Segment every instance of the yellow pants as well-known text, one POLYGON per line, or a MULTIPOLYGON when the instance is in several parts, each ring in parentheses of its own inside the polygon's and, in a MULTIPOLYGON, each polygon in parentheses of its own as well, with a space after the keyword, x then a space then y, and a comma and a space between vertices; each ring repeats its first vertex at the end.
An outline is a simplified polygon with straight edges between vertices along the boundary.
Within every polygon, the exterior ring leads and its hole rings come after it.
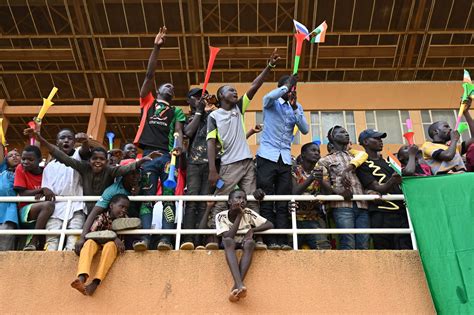
MULTIPOLYGON (((114 262, 117 256, 117 247, 113 241, 108 241, 102 248, 102 252, 97 270, 94 279, 98 279, 102 281, 105 277, 110 268, 114 262)), ((90 273, 90 269, 93 258, 100 248, 102 246, 97 243, 93 240, 87 240, 81 250, 80 254, 78 267, 77 276, 84 274, 86 274, 88 277, 90 273)))

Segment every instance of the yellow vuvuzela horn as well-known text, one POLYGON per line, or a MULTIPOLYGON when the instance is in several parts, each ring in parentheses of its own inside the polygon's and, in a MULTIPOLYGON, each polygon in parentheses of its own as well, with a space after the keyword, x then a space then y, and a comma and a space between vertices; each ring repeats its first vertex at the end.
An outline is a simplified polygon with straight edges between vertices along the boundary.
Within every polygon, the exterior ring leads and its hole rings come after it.
POLYGON ((41 122, 41 121, 50 107, 55 103, 51 101, 54 96, 58 90, 58 88, 54 87, 53 87, 48 97, 49 98, 43 98, 43 104, 41 109, 38 115, 35 120, 41 122))

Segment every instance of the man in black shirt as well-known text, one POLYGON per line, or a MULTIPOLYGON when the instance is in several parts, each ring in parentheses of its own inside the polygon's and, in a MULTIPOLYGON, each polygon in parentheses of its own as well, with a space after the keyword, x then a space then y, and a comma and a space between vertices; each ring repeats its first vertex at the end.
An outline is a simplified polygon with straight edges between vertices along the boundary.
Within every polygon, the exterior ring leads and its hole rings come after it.
MULTIPOLYGON (((380 194, 402 194, 400 186, 401 182, 401 176, 395 172, 380 154, 383 148, 383 143, 382 139, 386 137, 386 133, 382 133, 373 129, 366 129, 359 136, 359 142, 364 148, 368 155, 368 159, 356 171, 357 175, 365 190, 370 193, 371 191, 380 194)), ((370 214, 371 228, 408 228, 408 222, 406 209, 403 201, 378 201, 369 203, 369 210, 370 214)), ((411 239, 409 234, 374 234, 372 237, 375 249, 412 249, 411 239)))

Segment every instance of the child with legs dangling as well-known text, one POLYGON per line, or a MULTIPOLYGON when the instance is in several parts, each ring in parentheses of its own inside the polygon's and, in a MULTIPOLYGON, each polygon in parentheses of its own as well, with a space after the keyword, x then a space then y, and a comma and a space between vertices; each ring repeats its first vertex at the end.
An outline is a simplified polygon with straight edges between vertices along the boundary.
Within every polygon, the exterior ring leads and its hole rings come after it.
POLYGON ((104 212, 96 217, 90 229, 90 232, 85 236, 86 240, 80 252, 78 265, 77 278, 70 285, 83 294, 89 296, 93 295, 98 286, 104 279, 107 273, 116 259, 118 253, 124 253, 125 247, 123 242, 114 231, 132 228, 136 228, 136 226, 129 226, 128 221, 127 214, 130 203, 129 198, 123 194, 117 194, 111 199, 108 211, 104 212), (86 282, 90 276, 90 271, 92 260, 100 248, 102 251, 96 273, 92 281, 86 285, 86 282))
POLYGON ((274 228, 273 224, 254 211, 246 207, 247 203, 246 193, 240 189, 235 189, 229 195, 228 204, 229 210, 223 211, 217 214, 215 218, 215 222, 217 230, 217 235, 222 237, 222 245, 225 250, 226 259, 230 270, 234 280, 234 285, 229 296, 230 302, 236 302, 247 295, 247 289, 243 282, 251 264, 253 254, 256 244, 254 238, 254 232, 259 232, 274 228), (236 249, 242 249, 243 253, 239 263, 236 253, 236 249))

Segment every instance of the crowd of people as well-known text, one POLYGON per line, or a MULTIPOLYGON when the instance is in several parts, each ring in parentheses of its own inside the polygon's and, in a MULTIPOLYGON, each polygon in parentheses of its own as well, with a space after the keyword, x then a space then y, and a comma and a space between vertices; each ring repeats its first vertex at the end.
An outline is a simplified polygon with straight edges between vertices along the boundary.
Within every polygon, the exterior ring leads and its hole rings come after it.
MULTIPOLYGON (((298 101, 296 89, 298 77, 290 75, 281 77, 272 91, 263 97, 263 123, 245 132, 244 115, 255 95, 280 58, 276 50, 271 55, 267 65, 241 97, 231 85, 222 85, 214 96, 199 88, 192 88, 187 95, 190 112, 188 118, 179 107, 173 106, 174 86, 168 82, 155 89, 155 73, 158 56, 166 37, 166 28, 162 28, 156 37, 140 95, 141 120, 134 143, 126 143, 120 150, 107 151, 100 146, 92 147, 86 134, 64 129, 57 134, 56 144, 51 144, 41 136, 41 126, 25 129, 25 136, 36 138, 36 145, 28 145, 21 151, 11 150, 4 155, 4 147, 0 148, 0 196, 35 196, 38 202, 28 203, 0 203, 0 229, 60 229, 65 223, 68 229, 83 229, 81 236, 68 236, 63 248, 59 248, 59 237, 35 235, 24 240, 20 248, 26 251, 45 250, 74 250, 80 257, 77 278, 71 285, 83 294, 92 295, 103 279, 118 254, 127 249, 142 251, 150 249, 167 250, 173 249, 172 235, 119 236, 116 231, 141 227, 148 230, 153 227, 154 213, 160 213, 161 229, 175 229, 176 202, 130 202, 128 196, 141 195, 228 195, 228 202, 186 202, 184 209, 183 229, 215 228, 218 234, 206 236, 184 235, 180 249, 224 249, 235 284, 228 299, 235 301, 246 296, 246 289, 243 283, 255 249, 292 250, 289 237, 283 234, 261 236, 253 233, 266 230, 290 228, 290 211, 296 211, 298 228, 323 229, 332 224, 339 228, 408 228, 408 219, 404 202, 377 200, 372 202, 351 200, 354 194, 401 194, 402 176, 426 176, 473 171, 474 146, 471 139, 460 143, 460 134, 445 122, 435 122, 429 128, 429 139, 419 149, 416 145, 402 146, 397 154, 402 166, 402 175, 398 174, 382 156, 384 132, 368 128, 359 134, 358 142, 365 150, 352 149, 349 134, 343 126, 332 126, 327 134, 329 154, 321 158, 319 142, 312 142, 302 145, 299 158, 292 157, 291 148, 295 126, 303 134, 310 132, 302 105, 298 101), (265 195, 343 195, 344 201, 265 202, 265 195), (69 212, 67 202, 55 202, 55 196, 101 196, 98 202, 71 202, 69 212), (163 185, 169 176, 170 163, 173 155, 178 158, 177 188, 163 185), (102 253, 97 274, 87 286, 91 260, 101 247, 102 253), (261 132, 259 149, 254 159, 246 138, 261 132), (38 146, 47 149, 52 158, 42 167, 42 155, 38 146), (247 202, 246 196, 253 194, 258 202, 247 202), (239 262, 235 249, 243 249, 243 255, 239 262), (139 149, 144 153, 138 158, 139 149)), ((362 234, 341 234, 337 244, 327 234, 300 235, 300 247, 312 249, 387 249, 412 249, 410 235, 374 235, 362 234)), ((13 236, 0 236, 0 250, 19 250, 18 243, 13 236)), ((474 136, 474 124, 469 112, 470 102, 463 114, 474 136)))

